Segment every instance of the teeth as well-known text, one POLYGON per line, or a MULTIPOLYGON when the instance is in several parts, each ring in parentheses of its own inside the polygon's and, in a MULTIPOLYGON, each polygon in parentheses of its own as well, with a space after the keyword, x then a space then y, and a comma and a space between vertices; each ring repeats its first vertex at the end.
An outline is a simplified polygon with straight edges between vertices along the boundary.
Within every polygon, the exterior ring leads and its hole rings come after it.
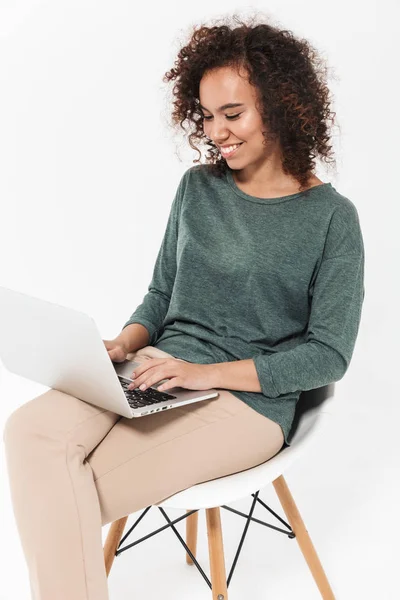
POLYGON ((225 154, 231 153, 233 149, 237 148, 240 144, 238 144, 225 148, 221 148, 221 152, 225 154))

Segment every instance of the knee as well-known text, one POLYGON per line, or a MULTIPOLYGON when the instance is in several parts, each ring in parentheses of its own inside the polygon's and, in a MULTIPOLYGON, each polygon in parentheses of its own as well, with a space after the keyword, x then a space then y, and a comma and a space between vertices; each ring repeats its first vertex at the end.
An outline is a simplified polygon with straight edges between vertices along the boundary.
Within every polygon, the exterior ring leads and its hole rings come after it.
POLYGON ((15 436, 25 428, 27 420, 26 415, 26 411, 24 411, 24 405, 22 405, 9 415, 5 423, 3 430, 3 442, 7 444, 7 441, 11 439, 11 436, 15 436))
POLYGON ((38 431, 43 420, 43 415, 46 408, 46 401, 51 400, 55 391, 51 389, 46 392, 24 403, 10 414, 5 423, 3 430, 3 442, 7 444, 7 440, 23 438, 26 440, 28 433, 38 431))

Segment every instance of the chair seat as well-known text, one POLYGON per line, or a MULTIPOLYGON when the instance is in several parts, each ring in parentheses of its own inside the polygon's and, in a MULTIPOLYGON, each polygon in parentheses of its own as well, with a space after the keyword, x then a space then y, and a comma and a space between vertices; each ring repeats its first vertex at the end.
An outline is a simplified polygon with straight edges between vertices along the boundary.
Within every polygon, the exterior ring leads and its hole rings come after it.
POLYGON ((282 450, 276 455, 264 463, 249 469, 223 477, 197 484, 179 492, 155 505, 165 508, 173 508, 185 510, 189 510, 210 508, 224 505, 248 496, 252 493, 260 490, 280 476, 302 452, 327 423, 331 415, 328 411, 319 408, 312 410, 303 415, 290 445, 282 450))

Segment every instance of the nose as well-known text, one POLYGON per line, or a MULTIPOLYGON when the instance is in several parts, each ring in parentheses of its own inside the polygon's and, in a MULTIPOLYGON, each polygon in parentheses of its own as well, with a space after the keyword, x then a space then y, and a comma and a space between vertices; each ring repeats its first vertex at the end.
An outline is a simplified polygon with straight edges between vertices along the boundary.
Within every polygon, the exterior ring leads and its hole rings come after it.
POLYGON ((207 133, 210 140, 215 144, 219 145, 223 145, 230 137, 230 133, 225 123, 218 124, 217 122, 212 125, 210 125, 207 133))

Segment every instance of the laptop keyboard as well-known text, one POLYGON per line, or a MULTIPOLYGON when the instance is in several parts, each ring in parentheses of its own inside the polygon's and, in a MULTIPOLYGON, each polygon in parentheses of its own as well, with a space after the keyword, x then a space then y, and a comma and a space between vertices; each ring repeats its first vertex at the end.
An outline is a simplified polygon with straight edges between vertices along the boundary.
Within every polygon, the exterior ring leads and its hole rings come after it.
POLYGON ((131 382, 121 377, 118 377, 129 404, 133 408, 139 408, 159 403, 160 402, 176 398, 176 396, 169 394, 165 392, 161 392, 151 387, 143 391, 138 388, 134 389, 128 390, 128 386, 131 382))

